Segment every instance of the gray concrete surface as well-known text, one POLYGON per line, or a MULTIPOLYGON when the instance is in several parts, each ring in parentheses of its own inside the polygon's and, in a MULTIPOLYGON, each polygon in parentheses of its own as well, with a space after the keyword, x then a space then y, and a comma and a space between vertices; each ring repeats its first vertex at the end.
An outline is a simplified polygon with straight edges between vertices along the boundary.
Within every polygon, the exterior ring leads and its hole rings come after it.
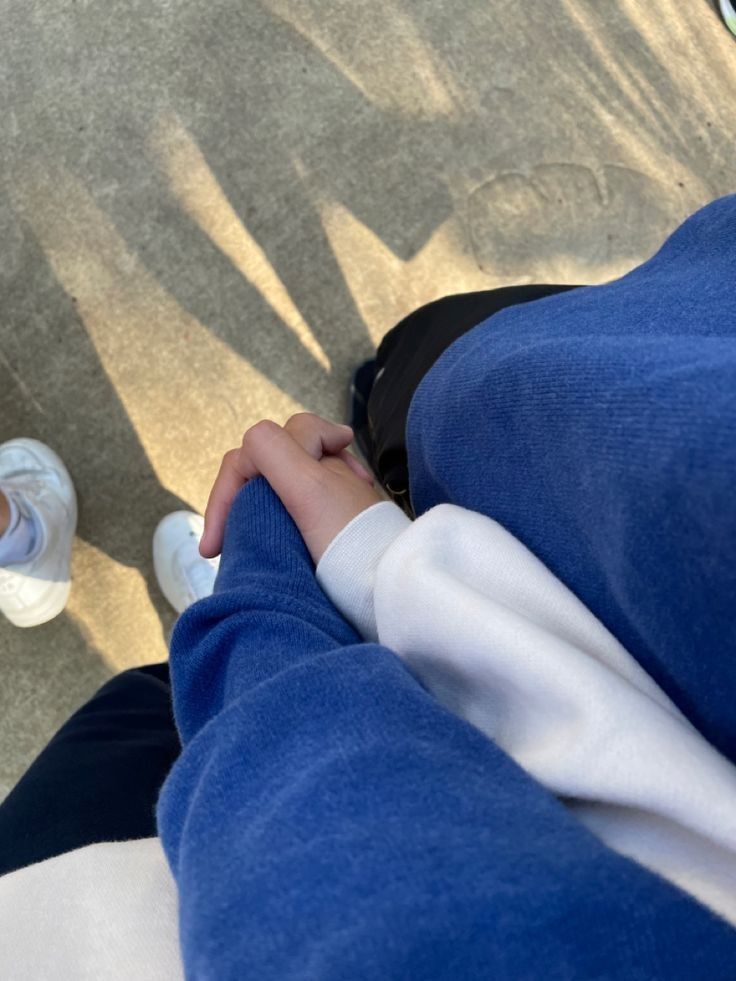
POLYGON ((121 668, 163 658, 171 615, 155 589, 149 541, 158 518, 175 507, 202 508, 220 454, 264 414, 280 419, 299 405, 339 417, 347 371, 400 315, 442 293, 538 279, 598 283, 645 259, 686 214, 713 197, 736 190, 732 93, 736 88, 736 47, 706 1, 570 0, 538 5, 508 0, 64 0, 0 0, 0 441, 23 433, 47 441, 63 455, 77 483, 81 506, 71 605, 55 623, 25 633, 0 622, 0 793, 13 783, 59 722, 103 680, 121 668))

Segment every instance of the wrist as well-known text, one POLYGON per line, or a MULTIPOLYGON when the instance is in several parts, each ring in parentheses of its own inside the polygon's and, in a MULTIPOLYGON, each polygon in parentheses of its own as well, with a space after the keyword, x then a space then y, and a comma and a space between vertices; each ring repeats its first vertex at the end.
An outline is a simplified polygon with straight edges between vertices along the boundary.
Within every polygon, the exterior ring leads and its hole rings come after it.
POLYGON ((364 510, 342 529, 329 545, 317 566, 316 574, 318 583, 336 607, 365 640, 377 640, 373 597, 376 574, 381 559, 394 540, 411 525, 411 521, 398 506, 383 500, 364 510))

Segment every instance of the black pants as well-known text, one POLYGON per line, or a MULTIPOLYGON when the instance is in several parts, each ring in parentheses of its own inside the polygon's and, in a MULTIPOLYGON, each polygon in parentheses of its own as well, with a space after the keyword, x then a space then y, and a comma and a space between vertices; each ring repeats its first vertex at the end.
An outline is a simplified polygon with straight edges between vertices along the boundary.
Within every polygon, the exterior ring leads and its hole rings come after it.
POLYGON ((63 725, 0 806, 0 875, 95 842, 149 837, 156 834, 154 808, 161 786, 181 749, 172 714, 168 666, 160 664, 125 671, 108 682, 63 725))
MULTIPOLYGON (((93 843, 155 836, 155 807, 159 791, 181 749, 172 714, 168 667, 164 663, 126 671, 111 680, 58 731, 0 807, 0 875, 93 843)), ((434 362, 454 340, 504 307, 534 300, 572 287, 526 286, 459 295, 435 301, 408 316, 384 338, 377 354, 377 377, 368 400, 367 441, 369 460, 381 484, 410 513, 405 433, 408 410, 415 389, 434 362)))

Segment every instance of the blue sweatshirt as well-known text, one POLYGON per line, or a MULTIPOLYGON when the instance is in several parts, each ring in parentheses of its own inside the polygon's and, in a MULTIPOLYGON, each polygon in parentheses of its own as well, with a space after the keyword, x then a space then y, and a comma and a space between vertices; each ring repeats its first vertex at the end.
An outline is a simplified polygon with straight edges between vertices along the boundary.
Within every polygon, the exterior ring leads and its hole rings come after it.
MULTIPOLYGON (((176 713, 184 750, 164 789, 159 807, 159 829, 178 886, 184 961, 189 977, 219 979, 496 978, 733 978, 736 961, 736 932, 678 889, 604 846, 485 736, 435 703, 389 649, 361 642, 320 590, 300 535, 270 489, 259 478, 241 492, 231 513, 216 592, 181 617, 172 641, 171 660, 176 713)), ((707 564, 708 557, 690 547, 692 508, 671 519, 671 506, 693 504, 677 482, 664 503, 648 496, 653 486, 662 490, 681 445, 692 466, 670 472, 697 480, 706 461, 685 413, 676 417, 686 432, 681 444, 650 426, 672 418, 656 411, 657 399, 691 392, 679 383, 693 344, 677 368, 649 328, 655 315, 666 336, 680 307, 706 316, 714 338, 725 335, 730 300, 719 284, 726 267, 712 241, 706 251, 714 282, 691 256, 710 234, 726 249, 734 240, 735 199, 726 199, 690 220, 649 266, 657 294, 641 270, 622 281, 640 298, 627 298, 619 283, 525 306, 540 336, 524 335, 522 311, 499 349, 494 331, 498 316, 452 346, 421 386, 412 409, 409 432, 413 498, 420 510, 443 498, 490 514, 506 524, 580 594, 599 613, 610 628, 650 622, 628 614, 638 606, 622 586, 646 590, 650 577, 666 574, 670 553, 707 564), (651 341, 651 357, 628 358, 642 330, 651 341), (637 316, 640 330, 623 326, 611 342, 615 319, 637 316), (642 458, 648 453, 664 473, 648 481, 642 458), (498 471, 498 458, 519 499, 515 510, 498 471), (594 328, 602 335, 597 355, 583 342, 594 328), (688 291, 692 264, 701 301, 688 291), (637 504, 634 479, 645 479, 642 500, 637 504), (626 461, 619 460, 627 434, 633 441, 626 461), (581 382, 602 375, 593 395, 581 382), (686 537, 681 549, 667 537, 677 531, 686 537), (606 465, 616 477, 606 497, 606 465), (554 534, 546 525, 551 516, 563 524, 554 534), (645 562, 653 547, 660 566, 645 562), (635 558, 642 569, 619 567, 635 558), (607 449, 619 434, 618 454, 607 449), (622 413, 622 430, 609 418, 622 413)), ((717 737, 727 694, 697 699, 704 648, 691 649, 688 623, 668 680, 677 675, 682 693, 694 678, 695 703, 717 737)), ((697 406, 704 411, 714 375, 721 411, 729 400, 715 353, 697 406)), ((731 450, 715 410, 708 417, 728 463, 731 450)), ((682 611, 668 604, 663 631, 671 637, 682 611)), ((666 669, 665 645, 646 667, 666 669)), ((715 653, 712 678, 728 674, 715 653)), ((699 534, 707 524, 702 509, 695 517, 699 534)), ((653 596, 646 594, 644 606, 651 620, 653 596)), ((639 645, 642 662, 654 646, 639 645)), ((713 503, 722 503, 716 478, 713 503)))

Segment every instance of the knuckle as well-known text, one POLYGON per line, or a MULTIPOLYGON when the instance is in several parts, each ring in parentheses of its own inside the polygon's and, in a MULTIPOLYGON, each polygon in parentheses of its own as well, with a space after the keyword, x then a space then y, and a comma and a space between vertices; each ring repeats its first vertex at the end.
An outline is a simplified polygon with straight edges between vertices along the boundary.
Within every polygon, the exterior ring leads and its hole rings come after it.
POLYGON ((262 445, 273 437, 274 432, 280 428, 276 423, 267 419, 260 421, 248 429, 243 436, 242 447, 247 450, 262 445))
POLYGON ((292 434, 303 432, 309 428, 313 421, 314 417, 311 413, 305 412, 300 412, 290 417, 284 428, 292 434))

